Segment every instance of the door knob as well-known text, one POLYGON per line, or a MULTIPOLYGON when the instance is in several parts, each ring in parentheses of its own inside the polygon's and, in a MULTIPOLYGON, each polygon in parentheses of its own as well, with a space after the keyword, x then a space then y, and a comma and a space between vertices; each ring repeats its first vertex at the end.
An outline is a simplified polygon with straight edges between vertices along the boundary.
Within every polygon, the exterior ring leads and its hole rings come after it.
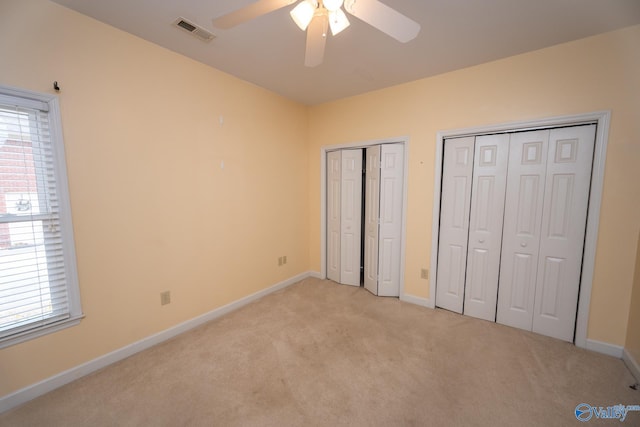
POLYGON ((526 248, 527 244, 526 242, 522 242, 521 241, 520 246, 524 248, 525 246, 526 248))
POLYGON ((483 243, 486 241, 483 239, 479 239, 478 241, 479 243, 483 243))

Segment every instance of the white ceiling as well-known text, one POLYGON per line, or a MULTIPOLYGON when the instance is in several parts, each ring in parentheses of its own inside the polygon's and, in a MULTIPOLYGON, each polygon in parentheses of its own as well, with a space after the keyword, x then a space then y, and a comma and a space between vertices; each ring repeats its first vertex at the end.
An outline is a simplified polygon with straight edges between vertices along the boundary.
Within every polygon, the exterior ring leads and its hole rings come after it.
POLYGON ((213 28, 212 19, 249 4, 253 0, 53 0, 58 3, 174 51, 305 104, 312 105, 374 90, 526 52, 640 23, 640 0, 381 0, 421 24, 422 29, 417 38, 406 44, 400 43, 349 15, 351 26, 335 37, 328 35, 324 63, 315 68, 304 67, 305 35, 293 22, 288 13, 293 5, 227 30, 213 28), (213 32, 218 38, 207 44, 171 25, 179 15, 213 32))

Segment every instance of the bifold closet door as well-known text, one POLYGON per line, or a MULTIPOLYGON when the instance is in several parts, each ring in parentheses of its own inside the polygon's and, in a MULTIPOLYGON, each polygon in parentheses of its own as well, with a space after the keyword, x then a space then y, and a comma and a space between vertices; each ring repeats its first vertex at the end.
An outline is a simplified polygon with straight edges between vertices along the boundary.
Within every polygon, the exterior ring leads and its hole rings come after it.
POLYGON ((470 217, 463 314, 495 322, 502 239, 503 219, 509 145, 509 134, 476 136, 471 200, 470 217))
POLYGON ((327 153, 327 277, 331 280, 344 284, 359 286, 361 277, 361 264, 364 269, 364 284, 366 289, 378 296, 400 296, 404 178, 404 144, 393 143, 366 147, 365 195, 363 200, 362 183, 363 149, 345 149, 327 153), (362 210, 363 201, 364 202, 364 216, 362 210))
POLYGON ((588 205, 596 126, 585 126, 555 129, 551 131, 549 144, 542 224, 542 231, 534 307, 533 331, 539 333, 567 341, 573 341, 581 274, 588 205))
POLYGON ((399 296, 400 290, 402 230, 402 210, 404 171, 404 146, 400 144, 383 144, 380 149, 380 178, 379 239, 378 270, 378 296, 399 296))
POLYGON ((579 291, 595 136, 595 124, 518 134, 512 137, 507 189, 503 250, 499 288, 497 322, 532 331, 567 341, 573 341, 579 291))
POLYGON ((326 198, 327 232, 327 278, 336 282, 340 283, 341 257, 341 184, 342 157, 340 151, 327 152, 327 183, 326 190, 327 194, 326 198))
POLYGON ((516 133, 511 135, 506 193, 499 289, 496 321, 500 323, 528 330, 532 330, 532 322, 537 274, 538 258, 546 173, 546 166, 549 136, 549 130, 516 133))
POLYGON ((436 306, 573 342, 580 283, 596 128, 593 124, 555 129, 453 139, 445 141, 444 152, 436 298, 436 306))
POLYGON ((356 286, 360 285, 361 244, 362 182, 362 149, 357 149, 328 152, 327 157, 327 277, 339 283, 356 286))
POLYGON ((380 153, 381 149, 380 145, 366 148, 365 203, 365 238, 364 287, 374 295, 378 295, 378 276, 379 236, 380 189, 380 153))
POLYGON ((441 199, 440 226, 438 254, 436 300, 436 306, 462 314, 464 300, 464 293, 469 227, 469 220, 473 166, 475 137, 447 139, 444 144, 444 151, 441 199))
POLYGON ((340 283, 355 286, 360 286, 361 244, 362 231, 361 226, 362 219, 361 215, 362 211, 362 149, 341 150, 342 158, 341 183, 341 238, 340 242, 341 262, 340 283))
POLYGON ((400 279, 402 232, 402 202, 404 174, 404 146, 400 144, 386 144, 378 146, 368 147, 366 151, 365 220, 365 240, 364 287, 375 295, 384 296, 399 296, 400 288, 400 279))

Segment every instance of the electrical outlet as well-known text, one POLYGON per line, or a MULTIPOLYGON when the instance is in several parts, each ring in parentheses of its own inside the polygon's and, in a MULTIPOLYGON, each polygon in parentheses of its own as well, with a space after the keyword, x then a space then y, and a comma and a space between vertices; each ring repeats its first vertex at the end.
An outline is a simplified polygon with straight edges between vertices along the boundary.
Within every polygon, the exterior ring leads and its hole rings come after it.
POLYGON ((428 280, 429 278, 429 270, 424 268, 422 269, 421 270, 421 278, 424 279, 428 280))
POLYGON ((164 291, 166 292, 161 292, 160 297, 161 301, 161 305, 166 305, 170 303, 171 302, 171 298, 170 291, 164 291))
POLYGON ((287 257, 286 255, 282 257, 283 259, 283 264, 286 264, 287 262, 287 257))
POLYGON ((282 266, 283 264, 283 257, 279 257, 278 260, 278 266, 282 266))

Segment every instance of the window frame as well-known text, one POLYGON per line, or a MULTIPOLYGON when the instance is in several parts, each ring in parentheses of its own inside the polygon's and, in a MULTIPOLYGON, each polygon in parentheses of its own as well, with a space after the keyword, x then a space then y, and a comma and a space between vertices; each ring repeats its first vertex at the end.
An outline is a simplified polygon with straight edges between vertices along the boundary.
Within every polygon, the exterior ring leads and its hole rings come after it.
POLYGON ((10 101, 20 106, 40 110, 47 109, 52 150, 54 157, 54 171, 59 207, 59 217, 61 229, 63 254, 67 293, 68 317, 54 322, 20 331, 0 339, 0 349, 4 348, 71 327, 79 324, 84 315, 82 311, 75 248, 67 171, 60 110, 57 95, 36 92, 24 89, 0 85, 0 102, 6 102, 10 101))

